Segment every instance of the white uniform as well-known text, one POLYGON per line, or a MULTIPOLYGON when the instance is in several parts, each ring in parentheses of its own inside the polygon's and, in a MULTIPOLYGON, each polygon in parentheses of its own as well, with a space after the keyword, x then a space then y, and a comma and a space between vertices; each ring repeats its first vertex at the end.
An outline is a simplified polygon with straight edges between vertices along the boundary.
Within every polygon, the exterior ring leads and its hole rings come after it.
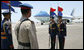
POLYGON ((22 17, 20 21, 16 24, 15 30, 16 36, 18 34, 18 41, 22 42, 23 43, 30 43, 30 46, 31 48, 19 45, 18 49, 39 49, 38 44, 37 38, 35 25, 33 21, 27 20, 21 23, 23 24, 20 25, 19 34, 17 32, 17 30, 21 21, 23 21, 23 20, 28 18, 22 17))

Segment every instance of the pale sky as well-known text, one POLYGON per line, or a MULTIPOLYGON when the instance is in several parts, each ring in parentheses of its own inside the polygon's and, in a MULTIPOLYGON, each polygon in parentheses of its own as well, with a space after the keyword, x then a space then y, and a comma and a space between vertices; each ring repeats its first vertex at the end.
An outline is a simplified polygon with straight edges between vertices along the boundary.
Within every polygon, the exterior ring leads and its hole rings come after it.
MULTIPOLYGON (((63 8, 63 14, 65 14, 70 15, 73 9, 75 9, 74 15, 75 17, 82 16, 83 18, 83 1, 19 1, 23 3, 27 3, 33 6, 32 13, 32 17, 37 14, 41 11, 46 11, 48 14, 50 11, 50 7, 54 8, 55 9, 56 9, 55 13, 57 13, 57 7, 59 6, 63 8)), ((17 21, 21 18, 21 15, 20 8, 18 8, 14 7, 14 8, 17 13, 12 12, 12 22, 16 22, 17 21)))

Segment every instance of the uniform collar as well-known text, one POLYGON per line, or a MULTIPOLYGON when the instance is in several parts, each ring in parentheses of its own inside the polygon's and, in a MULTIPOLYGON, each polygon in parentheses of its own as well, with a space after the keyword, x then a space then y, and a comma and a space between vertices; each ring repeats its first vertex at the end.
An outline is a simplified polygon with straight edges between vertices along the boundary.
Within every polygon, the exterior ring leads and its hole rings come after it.
POLYGON ((3 20, 5 21, 9 21, 9 19, 4 18, 3 20))
POLYGON ((20 21, 22 21, 26 19, 29 19, 30 22, 31 20, 31 23, 35 23, 33 21, 28 18, 26 17, 21 17, 20 21))
MULTIPOLYGON (((60 23, 61 25, 63 22, 60 23)), ((58 23, 58 24, 59 24, 59 23, 58 23)))
POLYGON ((20 21, 22 21, 29 18, 25 17, 21 17, 20 21))

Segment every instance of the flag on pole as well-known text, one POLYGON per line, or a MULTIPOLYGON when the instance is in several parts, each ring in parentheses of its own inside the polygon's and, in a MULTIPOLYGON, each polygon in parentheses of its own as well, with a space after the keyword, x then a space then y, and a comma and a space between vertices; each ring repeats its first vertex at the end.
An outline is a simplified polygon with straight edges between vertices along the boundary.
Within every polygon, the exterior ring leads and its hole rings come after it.
POLYGON ((18 7, 19 7, 20 3, 21 5, 22 3, 18 1, 1 1, 1 9, 9 9, 9 3, 11 5, 10 7, 11 11, 15 12, 15 11, 11 6, 18 7))
POLYGON ((58 11, 58 16, 62 16, 63 15, 61 11, 58 11))
POLYGON ((10 1, 0 1, 6 3, 10 3, 10 1))
MULTIPOLYGON (((1 9, 9 9, 9 5, 7 3, 1 2, 1 9)), ((11 7, 11 11, 15 12, 14 8, 11 7)))
POLYGON ((50 12, 52 12, 56 11, 56 9, 50 8, 50 12))
POLYGON ((57 17, 56 13, 53 11, 56 11, 56 9, 50 8, 50 17, 54 17, 54 15, 57 17))
POLYGON ((21 5, 22 3, 18 1, 1 1, 8 4, 10 3, 10 5, 15 7, 19 7, 20 3, 21 5))
POLYGON ((58 6, 58 16, 62 16, 63 14, 62 15, 63 8, 62 8, 58 6))
POLYGON ((58 11, 61 11, 62 13, 63 10, 64 9, 58 6, 58 11))
POLYGON ((22 3, 18 1, 10 1, 11 6, 18 7, 19 7, 20 3, 21 5, 22 3))

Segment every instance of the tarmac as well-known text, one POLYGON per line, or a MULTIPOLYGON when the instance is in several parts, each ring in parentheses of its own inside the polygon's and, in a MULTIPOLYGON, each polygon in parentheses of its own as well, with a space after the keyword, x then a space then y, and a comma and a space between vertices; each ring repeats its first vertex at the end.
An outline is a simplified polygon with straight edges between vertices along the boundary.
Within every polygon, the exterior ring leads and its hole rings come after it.
MULTIPOLYGON (((73 24, 68 24, 67 27, 67 36, 65 38, 65 45, 64 49, 83 49, 83 23, 71 23, 73 24)), ((37 26, 36 24, 37 36, 39 47, 39 49, 50 49, 49 42, 49 32, 48 34, 49 30, 48 27, 49 29, 49 25, 42 25, 38 24, 37 26)), ((13 33, 12 35, 13 37, 14 48, 17 49, 18 45, 16 38, 16 36, 14 32, 14 28, 15 24, 12 25, 13 29, 12 27, 13 31, 12 30, 13 33)), ((59 45, 56 45, 57 48, 55 49, 59 49, 59 46, 58 48, 59 45)), ((56 44, 58 44, 57 42, 56 44)), ((58 40, 57 39, 57 41, 58 41, 58 40)))

